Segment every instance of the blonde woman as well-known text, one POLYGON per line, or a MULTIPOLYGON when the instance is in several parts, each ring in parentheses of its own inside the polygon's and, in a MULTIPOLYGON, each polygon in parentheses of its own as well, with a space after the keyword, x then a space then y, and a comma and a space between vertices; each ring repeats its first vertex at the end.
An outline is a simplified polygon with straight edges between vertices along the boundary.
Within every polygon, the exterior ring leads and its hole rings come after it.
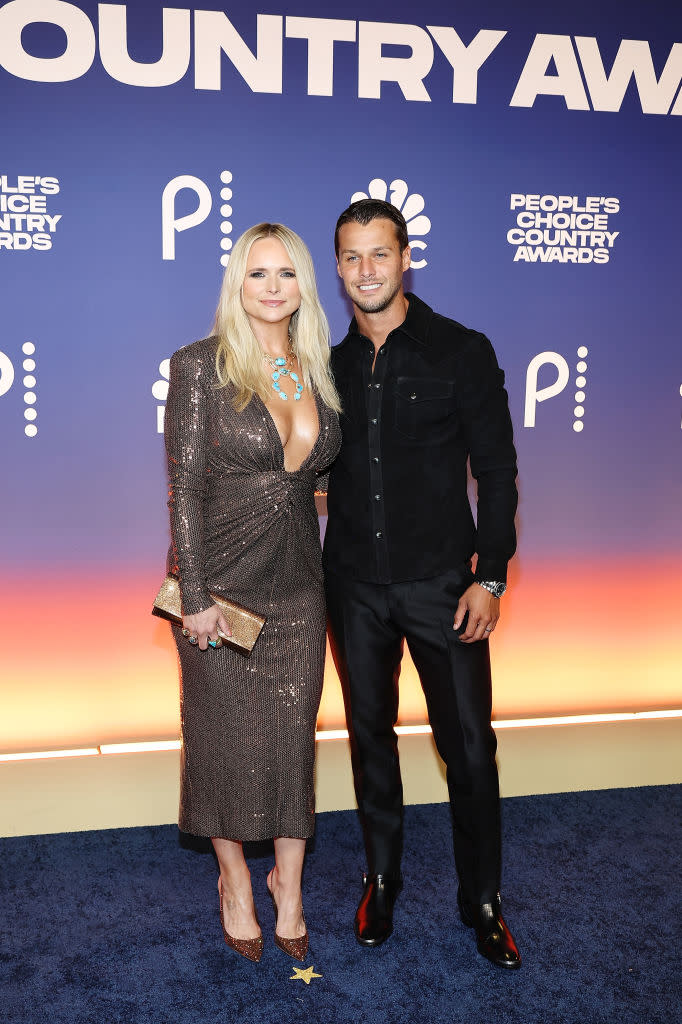
POLYGON ((226 944, 251 960, 259 961, 264 946, 241 842, 274 838, 275 865, 266 882, 276 908, 275 943, 286 952, 303 961, 309 944, 300 895, 305 842, 314 829, 314 735, 323 677, 325 618, 318 520, 314 500, 316 476, 331 464, 339 448, 338 399, 329 371, 329 331, 317 294, 311 255, 300 237, 283 225, 263 223, 247 230, 235 244, 224 277, 212 336, 177 351, 172 358, 165 427, 170 482, 171 568, 180 578, 184 628, 173 628, 181 664, 182 759, 180 829, 211 838, 218 860, 221 923, 226 944), (218 593, 268 617, 249 660, 227 647, 215 647, 219 630, 230 631, 209 594, 218 593))

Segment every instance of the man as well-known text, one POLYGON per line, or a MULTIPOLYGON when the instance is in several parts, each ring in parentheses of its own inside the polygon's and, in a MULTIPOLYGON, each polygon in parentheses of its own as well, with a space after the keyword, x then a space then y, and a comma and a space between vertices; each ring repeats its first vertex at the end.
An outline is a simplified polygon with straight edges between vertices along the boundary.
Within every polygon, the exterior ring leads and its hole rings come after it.
POLYGON ((355 920, 355 935, 363 946, 378 946, 392 933, 394 904, 401 887, 403 803, 396 735, 400 662, 406 639, 424 690, 436 746, 446 765, 459 885, 457 900, 462 921, 475 929, 479 952, 500 967, 520 967, 520 956, 500 910, 500 835, 496 740, 491 725, 491 684, 488 639, 497 624, 509 560, 515 551, 516 459, 503 375, 488 339, 439 314, 403 288, 403 273, 411 266, 406 221, 393 205, 369 198, 352 204, 339 218, 335 238, 338 271, 356 313, 345 338, 332 352, 332 367, 342 403, 343 446, 330 474, 324 559, 332 650, 343 689, 350 735, 355 785, 369 866, 355 920), (478 485, 476 528, 467 493, 467 459, 478 485), (475 575, 470 568, 473 554, 478 554, 475 575))

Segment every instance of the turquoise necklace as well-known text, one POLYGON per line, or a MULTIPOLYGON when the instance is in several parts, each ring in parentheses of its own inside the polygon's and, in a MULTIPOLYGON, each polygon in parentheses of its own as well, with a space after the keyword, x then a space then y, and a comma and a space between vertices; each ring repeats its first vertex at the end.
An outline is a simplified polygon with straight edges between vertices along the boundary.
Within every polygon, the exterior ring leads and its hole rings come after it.
POLYGON ((268 363, 271 369, 272 387, 282 400, 288 400, 288 395, 282 390, 280 382, 281 378, 289 377, 295 385, 295 392, 293 396, 295 401, 299 401, 303 390, 303 384, 300 382, 298 374, 291 369, 293 365, 294 357, 291 345, 286 357, 281 357, 273 358, 265 353, 263 353, 264 361, 268 363))

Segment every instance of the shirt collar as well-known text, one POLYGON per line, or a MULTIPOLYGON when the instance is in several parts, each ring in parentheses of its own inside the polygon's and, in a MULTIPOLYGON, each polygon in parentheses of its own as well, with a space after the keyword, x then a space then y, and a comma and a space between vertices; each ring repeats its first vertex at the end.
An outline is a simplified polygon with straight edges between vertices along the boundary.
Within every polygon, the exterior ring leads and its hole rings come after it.
MULTIPOLYGON (((430 334, 430 326, 434 311, 422 300, 412 293, 406 291, 405 295, 409 303, 407 313, 404 321, 397 329, 419 344, 426 345, 430 334)), ((355 316, 350 323, 348 331, 349 335, 361 336, 355 316)))

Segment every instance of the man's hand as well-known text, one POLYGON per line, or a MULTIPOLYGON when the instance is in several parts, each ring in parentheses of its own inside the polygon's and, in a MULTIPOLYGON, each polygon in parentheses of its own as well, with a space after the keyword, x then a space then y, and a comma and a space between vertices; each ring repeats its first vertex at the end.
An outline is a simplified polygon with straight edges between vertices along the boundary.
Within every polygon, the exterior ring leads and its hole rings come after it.
POLYGON ((221 611, 215 604, 207 609, 196 614, 183 617, 183 627, 189 630, 190 636, 196 637, 200 650, 207 650, 208 640, 217 641, 219 628, 226 636, 231 636, 231 630, 221 611))
POLYGON ((468 619, 466 630, 458 638, 465 643, 471 643, 489 637, 496 625, 500 614, 500 599, 495 597, 484 588, 474 582, 464 593, 460 599, 457 607, 453 624, 453 629, 458 630, 461 626, 467 611, 468 619))

